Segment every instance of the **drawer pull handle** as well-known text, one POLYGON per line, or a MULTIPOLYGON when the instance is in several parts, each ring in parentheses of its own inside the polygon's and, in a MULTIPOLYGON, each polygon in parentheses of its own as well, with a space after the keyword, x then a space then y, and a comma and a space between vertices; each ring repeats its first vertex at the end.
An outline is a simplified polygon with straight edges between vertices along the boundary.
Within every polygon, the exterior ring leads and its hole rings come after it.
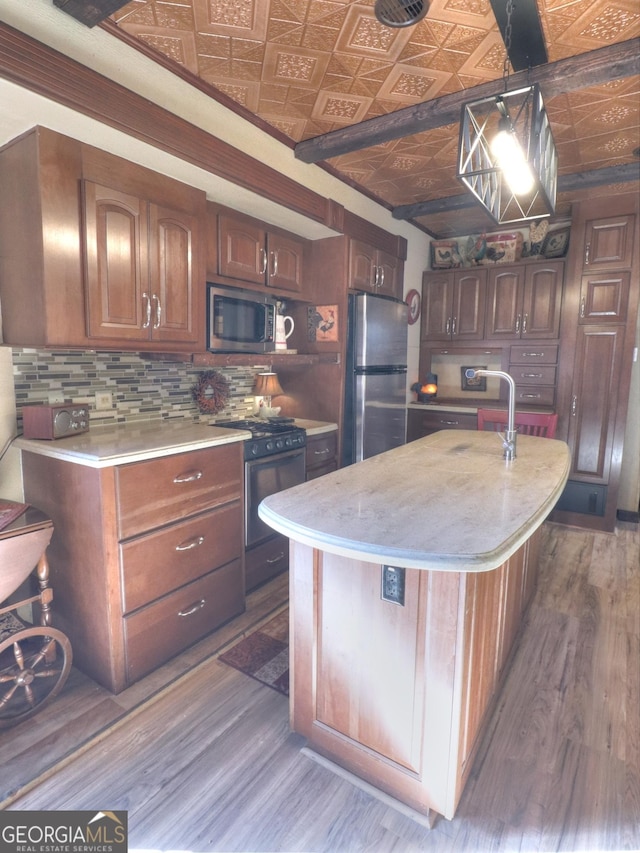
POLYGON ((193 471, 180 475, 176 476, 173 481, 176 484, 192 482, 196 481, 202 478, 203 474, 202 471, 193 471))
POLYGON ((204 536, 199 536, 179 544, 175 548, 176 552, 185 551, 198 547, 204 543, 204 536))
POLYGON ((285 556, 284 552, 281 552, 280 554, 275 557, 271 558, 268 558, 266 561, 269 565, 277 563, 281 561, 285 556))
POLYGON ((542 374, 538 373, 521 373, 521 378, 537 378, 541 379, 542 378, 542 374))
POLYGON ((528 399, 539 399, 541 395, 538 393, 539 394, 533 393, 523 393, 519 395, 521 399, 527 398, 528 399))
POLYGON ((541 352, 523 352, 522 355, 524 357, 544 357, 544 353, 543 351, 541 352))
POLYGON ((459 421, 455 420, 448 420, 440 419, 439 423, 446 425, 450 425, 454 426, 459 424, 459 421))
POLYGON ((319 450, 314 450, 314 455, 319 456, 325 455, 330 453, 331 452, 329 448, 325 448, 327 449, 319 450))
POLYGON ((203 598, 198 602, 194 602, 190 607, 185 610, 178 611, 178 615, 181 617, 187 617, 194 614, 203 608, 205 604, 205 599, 203 598))

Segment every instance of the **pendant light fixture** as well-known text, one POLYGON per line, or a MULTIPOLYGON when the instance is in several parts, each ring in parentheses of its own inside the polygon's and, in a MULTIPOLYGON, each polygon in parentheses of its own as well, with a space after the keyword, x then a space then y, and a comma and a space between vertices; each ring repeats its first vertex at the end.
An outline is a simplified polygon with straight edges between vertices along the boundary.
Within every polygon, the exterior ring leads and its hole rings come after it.
POLYGON ((506 55, 503 74, 504 93, 464 104, 461 115, 457 177, 473 194, 497 224, 513 224, 552 215, 555 210, 557 186, 557 153, 538 83, 509 92, 508 85, 513 0, 508 0, 505 37, 506 55))

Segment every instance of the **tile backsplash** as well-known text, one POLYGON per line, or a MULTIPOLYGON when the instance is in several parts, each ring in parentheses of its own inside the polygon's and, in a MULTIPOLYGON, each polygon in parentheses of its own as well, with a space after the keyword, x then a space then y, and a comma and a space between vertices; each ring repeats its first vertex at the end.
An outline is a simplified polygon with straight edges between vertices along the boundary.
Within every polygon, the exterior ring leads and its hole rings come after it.
MULTIPOLYGON (((205 370, 179 361, 152 361, 131 353, 59 351, 13 348, 12 355, 18 429, 22 432, 22 408, 25 404, 50 403, 50 394, 60 394, 66 400, 89 405, 91 427, 157 419, 186 418, 208 422, 213 419, 211 415, 200 414, 190 391, 205 370), (111 392, 113 404, 111 409, 95 410, 95 392, 111 392)), ((216 420, 246 417, 252 413, 254 404, 253 387, 255 373, 266 366, 256 365, 249 367, 231 367, 215 368, 228 381, 230 392, 228 403, 224 410, 215 416, 216 420)))

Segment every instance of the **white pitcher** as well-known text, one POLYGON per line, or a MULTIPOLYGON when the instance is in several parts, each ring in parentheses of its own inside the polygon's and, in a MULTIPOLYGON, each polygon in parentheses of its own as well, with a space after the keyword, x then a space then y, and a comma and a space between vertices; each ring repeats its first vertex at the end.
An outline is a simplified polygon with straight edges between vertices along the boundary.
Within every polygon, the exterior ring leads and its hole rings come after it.
POLYGON ((287 349, 287 344, 286 342, 294 330, 294 321, 292 316, 276 314, 276 350, 283 350, 287 349), (289 321, 290 325, 287 331, 287 321, 289 321))

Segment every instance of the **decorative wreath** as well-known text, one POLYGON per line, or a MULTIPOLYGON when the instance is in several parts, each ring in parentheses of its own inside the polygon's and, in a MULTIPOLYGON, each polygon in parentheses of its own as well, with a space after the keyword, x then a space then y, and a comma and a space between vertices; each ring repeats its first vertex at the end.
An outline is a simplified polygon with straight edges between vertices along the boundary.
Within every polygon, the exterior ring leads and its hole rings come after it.
POLYGON ((208 371, 201 374, 199 380, 191 389, 192 397, 198 407, 200 412, 208 414, 215 414, 221 411, 226 406, 229 395, 229 386, 227 381, 224 376, 216 371, 208 371))

